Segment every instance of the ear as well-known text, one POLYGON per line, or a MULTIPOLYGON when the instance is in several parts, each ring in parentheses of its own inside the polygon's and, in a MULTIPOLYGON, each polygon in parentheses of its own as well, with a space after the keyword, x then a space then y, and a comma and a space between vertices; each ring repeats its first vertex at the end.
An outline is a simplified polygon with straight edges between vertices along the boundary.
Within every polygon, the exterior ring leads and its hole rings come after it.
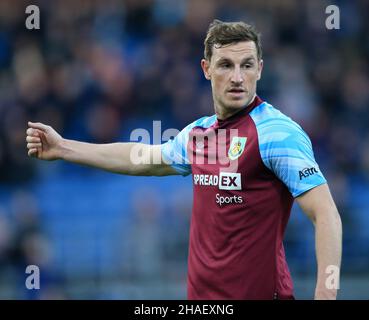
POLYGON ((210 66, 210 62, 208 60, 204 59, 202 59, 201 62, 201 66, 204 73, 205 78, 208 80, 212 79, 211 78, 209 70, 210 66))
POLYGON ((257 80, 260 80, 263 67, 263 60, 261 59, 258 63, 258 75, 257 80))

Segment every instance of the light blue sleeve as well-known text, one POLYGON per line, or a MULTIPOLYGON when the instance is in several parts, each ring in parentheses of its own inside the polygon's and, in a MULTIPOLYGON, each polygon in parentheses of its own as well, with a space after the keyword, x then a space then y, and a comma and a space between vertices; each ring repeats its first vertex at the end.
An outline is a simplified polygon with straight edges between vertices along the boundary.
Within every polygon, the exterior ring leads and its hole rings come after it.
POLYGON ((187 146, 188 144, 190 131, 195 127, 200 127, 207 128, 211 126, 216 120, 216 115, 211 117, 204 117, 193 122, 187 126, 173 139, 168 140, 166 143, 162 144, 161 148, 162 156, 166 163, 170 165, 180 174, 186 176, 192 173, 191 166, 188 155, 187 146))
POLYGON ((251 116, 255 122, 258 134, 259 146, 261 157, 264 164, 287 186, 294 198, 309 190, 319 185, 326 183, 326 180, 320 170, 318 165, 315 160, 311 142, 308 136, 298 124, 267 103, 263 103, 252 111, 251 116))

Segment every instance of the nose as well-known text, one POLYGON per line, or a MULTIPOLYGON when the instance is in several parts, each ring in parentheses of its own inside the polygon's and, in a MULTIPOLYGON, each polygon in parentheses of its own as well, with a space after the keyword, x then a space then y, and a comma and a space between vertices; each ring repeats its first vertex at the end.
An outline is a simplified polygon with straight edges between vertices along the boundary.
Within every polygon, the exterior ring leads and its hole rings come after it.
POLYGON ((232 75, 231 80, 232 84, 237 85, 238 85, 242 84, 244 80, 241 71, 240 67, 236 67, 233 72, 232 75))

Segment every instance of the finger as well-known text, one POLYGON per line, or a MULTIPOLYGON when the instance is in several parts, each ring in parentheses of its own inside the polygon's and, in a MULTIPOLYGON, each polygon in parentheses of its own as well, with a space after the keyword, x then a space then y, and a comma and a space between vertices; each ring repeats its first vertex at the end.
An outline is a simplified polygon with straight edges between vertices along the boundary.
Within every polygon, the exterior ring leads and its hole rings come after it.
POLYGON ((40 143, 28 143, 27 146, 28 149, 38 148, 42 148, 42 144, 40 143))
POLYGON ((36 129, 28 128, 26 132, 26 134, 30 136, 39 137, 42 132, 41 130, 36 129))
POLYGON ((26 138, 26 142, 31 143, 40 143, 41 141, 42 140, 38 137, 31 136, 27 136, 26 138))
POLYGON ((28 124, 28 126, 34 129, 38 129, 42 131, 46 131, 48 128, 48 126, 39 122, 35 123, 29 121, 28 124))
POLYGON ((32 157, 37 156, 37 149, 30 149, 28 152, 28 156, 34 156, 32 157))

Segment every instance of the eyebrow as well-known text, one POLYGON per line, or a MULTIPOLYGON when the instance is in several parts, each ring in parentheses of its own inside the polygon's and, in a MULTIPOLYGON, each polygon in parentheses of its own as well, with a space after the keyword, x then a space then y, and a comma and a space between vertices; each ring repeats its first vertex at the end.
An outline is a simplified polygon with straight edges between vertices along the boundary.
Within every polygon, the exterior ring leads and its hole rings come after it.
MULTIPOLYGON (((224 57, 221 58, 216 62, 217 64, 225 62, 231 62, 233 63, 231 59, 224 57)), ((246 58, 241 61, 241 64, 248 62, 255 61, 255 58, 252 56, 246 58)))

